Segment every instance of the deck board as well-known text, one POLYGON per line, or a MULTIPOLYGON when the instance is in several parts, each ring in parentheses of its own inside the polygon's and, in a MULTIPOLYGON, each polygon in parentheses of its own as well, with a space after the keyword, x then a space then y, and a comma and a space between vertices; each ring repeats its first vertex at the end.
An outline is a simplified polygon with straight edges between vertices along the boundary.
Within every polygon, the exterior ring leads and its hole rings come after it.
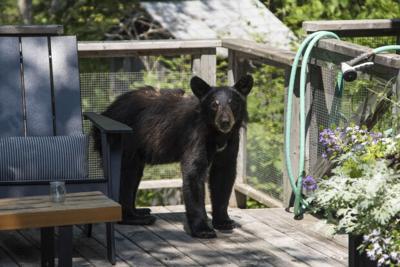
POLYGON ((321 253, 333 259, 338 259, 343 261, 347 261, 347 249, 342 246, 338 247, 337 243, 333 241, 323 237, 314 232, 309 231, 304 229, 300 232, 298 228, 295 224, 292 224, 293 218, 287 219, 282 217, 282 213, 275 214, 274 212, 269 212, 268 214, 260 213, 255 213, 250 211, 248 214, 254 217, 265 224, 270 226, 276 230, 281 232, 292 238, 321 253))
MULTIPOLYGON (((119 231, 115 231, 115 236, 117 256, 126 262, 130 266, 155 266, 153 267, 166 266, 153 257, 141 248, 119 233, 119 231)), ((105 247, 106 245, 106 229, 104 224, 97 224, 93 229, 93 238, 99 242, 105 247)))
POLYGON ((249 215, 242 213, 241 216, 246 217, 248 216, 249 222, 241 226, 242 229, 251 233, 283 251, 310 266, 315 267, 341 266, 342 264, 311 248, 306 245, 275 229, 249 215), (250 221, 254 218, 254 222, 250 221))
MULTIPOLYGON (((289 266, 287 267, 296 266, 307 266, 307 265, 295 263, 297 260, 286 254, 284 255, 277 255, 271 251, 272 247, 265 247, 266 242, 263 241, 257 237, 250 233, 246 233, 240 229, 235 229, 233 234, 228 233, 218 232, 218 238, 214 240, 199 240, 200 242, 204 242, 209 245, 211 250, 218 250, 226 256, 227 260, 235 262, 241 266, 289 266)), ((178 226, 181 225, 184 220, 183 206, 169 206, 168 208, 172 212, 163 216, 174 217, 178 226)), ((240 217, 232 216, 233 219, 240 223, 243 223, 240 217)))
POLYGON ((10 257, 10 256, 6 254, 5 249, 4 251, 2 247, 0 247, 0 266, 4 266, 15 267, 13 266, 17 267, 18 266, 16 262, 11 258, 10 257))
MULTIPOLYGON (((132 226, 116 225, 117 267, 138 266, 261 266, 292 267, 318 266, 334 267, 347 265, 347 250, 345 237, 334 238, 324 235, 324 228, 322 223, 313 217, 307 215, 303 221, 294 221, 292 215, 279 208, 271 209, 244 210, 234 209, 230 211, 231 217, 241 225, 231 233, 217 232, 218 238, 209 240, 193 238, 185 233, 185 215, 183 206, 169 206, 165 207, 152 207, 153 212, 158 218, 156 224, 151 226, 132 226)), ((0 231, 0 266, 4 267, 23 266, 40 266, 39 240, 40 234, 38 230, 24 230, 22 231, 0 231)), ((81 228, 74 227, 74 266, 111 266, 106 257, 106 251, 105 224, 96 224, 93 228, 93 238, 86 237, 81 228)))
MULTIPOLYGON (((227 263, 232 262, 237 265, 242 266, 257 266, 260 262, 264 262, 263 266, 273 266, 267 261, 263 259, 252 250, 248 248, 244 242, 239 242, 233 238, 230 238, 230 234, 225 234, 221 232, 217 232, 218 238, 216 239, 204 240, 206 239, 195 239, 199 242, 209 247, 209 251, 217 251, 225 257, 227 263)), ((184 227, 182 222, 185 220, 185 215, 183 212, 184 210, 182 206, 171 206, 173 207, 168 207, 172 213, 167 213, 161 214, 167 219, 174 223, 180 230, 180 231, 184 231, 184 227)))
POLYGON ((157 214, 158 219, 156 223, 156 227, 146 227, 151 231, 183 253, 201 265, 212 266, 240 266, 228 261, 226 257, 221 253, 212 249, 207 245, 188 235, 182 233, 183 230, 182 221, 177 222, 168 220, 171 214, 167 208, 163 207, 157 207, 152 209, 153 212, 157 214))
MULTIPOLYGON (((18 263, 19 266, 25 266, 29 267, 33 266, 37 266, 40 260, 40 251, 36 247, 17 232, 15 231, 2 231, 0 234, 0 246, 6 253, 11 258, 18 263)), ((0 260, 0 266, 7 266, 1 258, 0 260)))
MULTIPOLYGON (((303 220, 293 220, 294 215, 293 213, 283 212, 282 209, 269 209, 267 214, 274 214, 279 218, 289 224, 293 226, 297 229, 310 235, 316 236, 325 240, 327 239, 337 244, 341 247, 347 249, 348 244, 348 240, 347 235, 336 235, 332 236, 333 226, 331 225, 327 225, 323 220, 319 220, 312 216, 305 216, 303 220)), ((253 210, 248 210, 249 214, 254 214, 253 210)), ((259 210, 258 214, 263 214, 263 212, 259 210)))
MULTIPOLYGON (((90 238, 86 236, 85 232, 79 227, 74 227, 74 251, 78 251, 81 256, 87 261, 94 266, 99 267, 110 267, 113 265, 104 259, 104 255, 107 255, 107 251, 106 247, 94 238, 90 238)), ((126 267, 131 266, 126 263, 123 259, 117 256, 117 262, 115 267, 126 267)))
MULTIPOLYGON (((167 266, 199 266, 196 262, 172 246, 170 244, 142 226, 134 226, 134 227, 127 225, 117 225, 116 230, 122 235, 126 238, 134 243, 142 249, 153 257, 167 266)), ((152 226, 156 228, 156 225, 152 226)))
MULTIPOLYGON (((40 231, 33 229, 28 229, 24 230, 19 230, 18 233, 28 241, 36 250, 40 250, 40 231)), ((74 244, 73 255, 73 259, 72 259, 74 267, 81 267, 96 266, 92 264, 82 256, 80 249, 80 247, 74 244)), ((34 266, 36 266, 36 263, 33 263, 34 266)))

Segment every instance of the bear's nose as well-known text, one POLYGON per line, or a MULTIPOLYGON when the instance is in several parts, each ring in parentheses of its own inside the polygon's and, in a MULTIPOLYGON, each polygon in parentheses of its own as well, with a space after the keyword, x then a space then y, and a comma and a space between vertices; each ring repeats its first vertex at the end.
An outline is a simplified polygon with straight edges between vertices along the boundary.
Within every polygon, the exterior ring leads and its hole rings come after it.
POLYGON ((221 128, 226 129, 230 127, 230 121, 228 117, 224 117, 222 118, 221 119, 221 123, 220 121, 221 128))

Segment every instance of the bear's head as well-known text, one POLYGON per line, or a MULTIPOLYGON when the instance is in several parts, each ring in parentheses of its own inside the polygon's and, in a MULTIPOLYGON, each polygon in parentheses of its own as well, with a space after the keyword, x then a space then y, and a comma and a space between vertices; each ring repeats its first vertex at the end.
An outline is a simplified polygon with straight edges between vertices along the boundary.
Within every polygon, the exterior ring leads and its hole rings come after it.
POLYGON ((222 133, 229 133, 236 124, 244 119, 246 115, 246 98, 253 86, 253 79, 251 75, 245 75, 232 87, 213 87, 200 78, 195 75, 191 80, 190 85, 194 94, 200 101, 201 108, 207 119, 208 123, 213 125, 215 129, 222 133))

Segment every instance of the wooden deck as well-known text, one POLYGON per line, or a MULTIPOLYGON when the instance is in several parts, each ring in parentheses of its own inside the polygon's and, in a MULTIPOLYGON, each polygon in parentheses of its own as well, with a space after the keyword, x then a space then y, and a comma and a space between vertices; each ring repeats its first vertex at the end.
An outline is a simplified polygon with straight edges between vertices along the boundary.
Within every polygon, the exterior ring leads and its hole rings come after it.
MULTIPOLYGON (((117 266, 262 266, 295 267, 306 266, 325 267, 347 266, 347 238, 343 236, 338 236, 333 239, 320 234, 327 231, 327 226, 309 215, 303 221, 294 221, 292 215, 279 208, 263 209, 250 209, 246 210, 232 209, 230 215, 242 226, 231 233, 218 233, 218 239, 206 240, 194 239, 185 233, 183 223, 184 219, 183 206, 170 206, 166 207, 152 207, 153 212, 159 217, 156 224, 149 227, 116 225, 117 266)), ((38 230, 25 230, 21 231, 0 231, 0 266, 38 266, 40 262, 39 239, 40 235, 38 230)), ((105 225, 95 225, 92 239, 85 237, 81 229, 74 227, 74 266, 112 266, 106 261, 105 234, 105 225)))

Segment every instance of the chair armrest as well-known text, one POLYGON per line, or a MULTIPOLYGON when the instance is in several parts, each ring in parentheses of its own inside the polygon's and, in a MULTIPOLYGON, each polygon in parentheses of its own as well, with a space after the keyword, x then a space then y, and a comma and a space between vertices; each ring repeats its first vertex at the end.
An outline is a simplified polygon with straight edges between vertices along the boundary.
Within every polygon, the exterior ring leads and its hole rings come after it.
POLYGON ((84 112, 83 115, 85 119, 89 119, 94 125, 97 128, 101 131, 105 132, 106 133, 132 133, 133 129, 128 126, 124 124, 114 120, 102 115, 92 112, 84 112))

